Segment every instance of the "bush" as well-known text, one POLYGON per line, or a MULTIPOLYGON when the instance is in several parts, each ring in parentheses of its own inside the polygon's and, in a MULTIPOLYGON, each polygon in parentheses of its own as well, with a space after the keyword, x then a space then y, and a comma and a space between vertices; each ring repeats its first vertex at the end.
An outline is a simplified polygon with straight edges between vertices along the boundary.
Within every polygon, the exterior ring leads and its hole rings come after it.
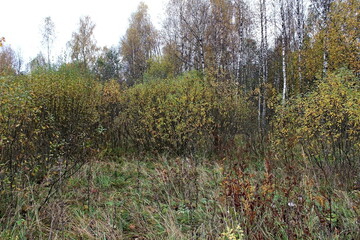
POLYGON ((244 133, 251 114, 249 105, 245 102, 236 85, 225 82, 221 84, 206 80, 194 72, 176 79, 162 80, 154 80, 124 90, 115 80, 100 84, 81 71, 76 70, 76 66, 63 66, 57 71, 39 71, 28 76, 9 77, 0 79, 0 199, 0 215, 12 216, 19 207, 17 201, 35 189, 48 188, 48 195, 37 195, 35 201, 40 204, 44 204, 62 186, 62 182, 83 165, 97 149, 124 149, 128 151, 130 147, 139 151, 146 150, 157 152, 169 152, 177 154, 185 154, 202 151, 210 151, 222 148, 234 141, 236 135, 244 133), (8 202, 13 204, 9 209, 8 202))
POLYGON ((353 171, 359 167, 358 157, 360 154, 360 95, 358 80, 349 70, 342 69, 334 73, 332 73, 324 80, 319 82, 316 90, 301 98, 295 99, 285 106, 279 108, 277 112, 278 118, 274 121, 275 133, 276 138, 275 143, 282 150, 287 151, 284 157, 289 159, 296 154, 288 154, 298 151, 300 147, 307 159, 318 166, 324 171, 329 168, 333 170, 337 169, 341 175, 347 174, 348 179, 355 175, 353 171))
POLYGON ((144 80, 145 82, 150 81, 154 79, 161 79, 174 78, 176 70, 175 71, 175 67, 170 61, 165 58, 156 58, 148 60, 148 64, 149 66, 147 70, 145 71, 144 76, 144 80))
POLYGON ((245 122, 251 115, 249 113, 249 106, 245 103, 244 98, 238 91, 236 86, 230 83, 226 83, 216 86, 209 81, 205 80, 195 72, 193 72, 177 79, 163 80, 154 80, 147 83, 138 85, 126 91, 122 100, 124 108, 123 112, 119 115, 120 122, 125 128, 125 132, 124 136, 134 145, 143 150, 168 151, 179 153, 201 150, 210 150, 214 146, 229 140, 233 139, 235 135, 240 133, 245 122))
POLYGON ((113 80, 109 80, 111 81, 104 82, 102 86, 101 97, 98 107, 99 117, 99 125, 97 130, 100 135, 97 137, 101 138, 97 141, 100 148, 103 147, 116 148, 120 146, 124 146, 126 144, 122 136, 123 129, 122 125, 118 123, 119 121, 119 115, 122 110, 122 106, 121 102, 123 94, 124 88, 118 83, 120 82, 113 80))
MULTIPOLYGON (((95 108, 99 98, 99 88, 95 82, 79 75, 60 72, 42 72, 28 76, 0 78, 0 153, 0 189, 1 199, 7 201, 9 196, 13 199, 16 191, 23 190, 28 183, 35 183, 50 185, 56 184, 70 174, 72 170, 84 162, 88 153, 91 149, 91 143, 98 120, 98 114, 95 108)), ((5 209, 1 207, 8 207, 0 205, 0 214, 5 209)))

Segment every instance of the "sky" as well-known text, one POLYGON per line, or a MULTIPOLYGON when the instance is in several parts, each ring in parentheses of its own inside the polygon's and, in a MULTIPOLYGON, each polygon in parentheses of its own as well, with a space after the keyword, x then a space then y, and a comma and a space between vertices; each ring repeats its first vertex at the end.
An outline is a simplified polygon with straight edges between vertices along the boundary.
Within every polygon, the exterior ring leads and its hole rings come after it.
MULTIPOLYGON (((56 37, 53 48, 53 57, 60 55, 63 50, 65 50, 66 44, 71 38, 73 32, 77 31, 80 17, 88 15, 96 25, 94 33, 99 47, 107 46, 109 47, 118 45, 121 38, 125 33, 129 23, 129 19, 132 13, 135 12, 141 0, 39 0, 3 0, 0 5, 0 37, 5 37, 6 41, 5 45, 10 45, 15 51, 20 51, 25 63, 29 62, 33 58, 41 51, 46 52, 41 43, 42 39, 40 30, 45 18, 50 16, 55 25, 55 29, 56 37)), ((160 28, 165 9, 166 0, 142 0, 149 7, 149 11, 153 24, 158 28, 160 28)))

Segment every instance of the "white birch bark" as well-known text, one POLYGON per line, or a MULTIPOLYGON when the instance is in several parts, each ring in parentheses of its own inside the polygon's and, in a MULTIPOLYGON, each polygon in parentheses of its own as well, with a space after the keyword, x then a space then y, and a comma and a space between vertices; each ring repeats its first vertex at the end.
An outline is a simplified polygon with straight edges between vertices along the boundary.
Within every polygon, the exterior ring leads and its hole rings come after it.
POLYGON ((283 84, 282 101, 284 105, 286 100, 287 94, 287 83, 286 64, 286 41, 285 43, 286 37, 286 21, 285 17, 284 0, 280 0, 280 5, 281 3, 280 9, 281 13, 282 29, 281 39, 282 49, 282 68, 283 84))

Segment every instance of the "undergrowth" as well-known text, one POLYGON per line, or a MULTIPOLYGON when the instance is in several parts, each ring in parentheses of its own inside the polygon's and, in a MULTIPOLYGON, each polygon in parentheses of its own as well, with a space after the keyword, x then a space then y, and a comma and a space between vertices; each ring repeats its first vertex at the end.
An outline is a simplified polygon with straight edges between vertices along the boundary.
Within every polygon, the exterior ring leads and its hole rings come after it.
POLYGON ((176 157, 164 156, 111 158, 99 161, 95 158, 87 163, 83 168, 67 180, 56 194, 40 210, 41 202, 36 201, 48 192, 47 187, 39 188, 31 184, 23 191, 17 192, 16 210, 13 216, 5 222, 0 220, 4 227, 0 239, 230 239, 357 239, 359 235, 359 191, 348 192, 335 189, 332 199, 332 206, 330 210, 329 201, 323 194, 322 189, 317 188, 316 179, 309 169, 291 169, 277 168, 275 160, 267 159, 256 164, 246 159, 246 153, 240 151, 242 158, 226 158, 216 161, 200 157, 176 157), (293 173, 301 170, 303 174, 299 175, 293 173))

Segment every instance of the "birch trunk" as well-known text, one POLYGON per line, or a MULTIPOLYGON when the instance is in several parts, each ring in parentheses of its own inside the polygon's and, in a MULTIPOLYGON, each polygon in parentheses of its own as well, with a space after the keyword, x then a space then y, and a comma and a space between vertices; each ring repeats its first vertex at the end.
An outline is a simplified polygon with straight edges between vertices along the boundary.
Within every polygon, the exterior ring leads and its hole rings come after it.
POLYGON ((281 7, 280 7, 282 23, 282 34, 281 38, 282 52, 282 67, 283 83, 282 102, 284 105, 286 100, 287 94, 287 83, 286 64, 286 41, 285 43, 286 37, 286 23, 284 6, 284 2, 285 1, 281 0, 281 7))
POLYGON ((302 70, 302 52, 303 44, 304 24, 304 5, 303 0, 296 0, 296 7, 297 23, 297 27, 298 47, 298 76, 299 91, 301 94, 302 90, 302 83, 303 79, 302 70))
POLYGON ((268 48, 267 35, 267 17, 266 4, 266 0, 260 0, 260 4, 261 26, 261 55, 262 61, 262 85, 261 90, 262 88, 262 112, 261 116, 262 120, 261 119, 262 125, 262 129, 265 130, 266 124, 266 85, 268 76, 267 61, 267 52, 268 48))

